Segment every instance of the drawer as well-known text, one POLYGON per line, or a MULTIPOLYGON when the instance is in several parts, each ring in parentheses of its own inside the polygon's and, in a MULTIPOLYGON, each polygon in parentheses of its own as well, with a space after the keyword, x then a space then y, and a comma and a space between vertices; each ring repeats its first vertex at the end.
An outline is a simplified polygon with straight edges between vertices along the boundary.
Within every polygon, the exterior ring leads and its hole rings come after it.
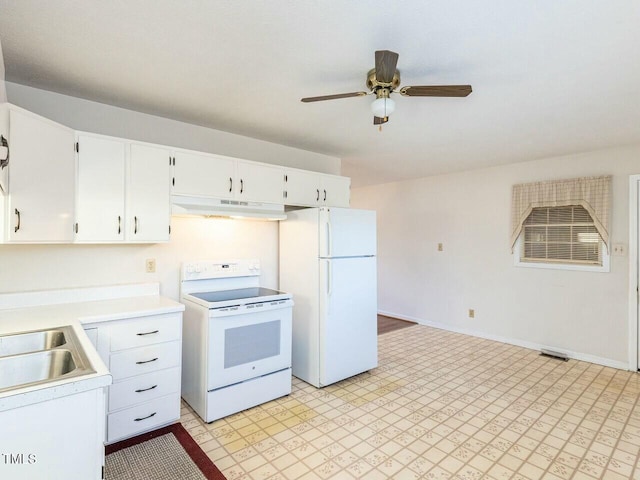
POLYGON ((181 340, 138 348, 110 354, 109 369, 113 377, 114 382, 121 379, 165 369, 179 366, 181 358, 181 340))
POLYGON ((109 411, 113 411, 128 407, 174 393, 180 393, 181 382, 180 371, 180 367, 167 369, 138 376, 113 384, 109 388, 109 400, 108 407, 109 411))
POLYGON ((161 397, 139 405, 107 415, 107 441, 110 443, 117 440, 135 435, 139 433, 153 429, 161 425, 167 424, 179 419, 180 415, 180 397, 179 392, 168 396, 161 397))
POLYGON ((182 329, 181 314, 164 315, 152 316, 124 321, 110 327, 110 351, 116 351, 176 340, 181 339, 182 329))

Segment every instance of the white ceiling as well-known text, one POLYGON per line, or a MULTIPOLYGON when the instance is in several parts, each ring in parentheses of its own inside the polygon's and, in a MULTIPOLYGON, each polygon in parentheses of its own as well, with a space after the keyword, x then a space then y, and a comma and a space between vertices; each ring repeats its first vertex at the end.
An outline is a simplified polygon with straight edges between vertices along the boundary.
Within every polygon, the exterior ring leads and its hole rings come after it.
POLYGON ((356 186, 636 143, 640 143, 640 60, 640 3, 636 0, 541 0, 525 2, 509 0, 369 1, 305 0, 234 1, 208 0, 56 0, 0 0, 0 30, 7 80, 339 157, 356 186), (467 98, 409 98, 396 95, 396 111, 380 133, 372 124, 371 96, 305 104, 299 98, 363 90, 366 73, 374 64, 374 50, 387 49, 398 52, 403 85, 471 84, 474 92, 467 98))

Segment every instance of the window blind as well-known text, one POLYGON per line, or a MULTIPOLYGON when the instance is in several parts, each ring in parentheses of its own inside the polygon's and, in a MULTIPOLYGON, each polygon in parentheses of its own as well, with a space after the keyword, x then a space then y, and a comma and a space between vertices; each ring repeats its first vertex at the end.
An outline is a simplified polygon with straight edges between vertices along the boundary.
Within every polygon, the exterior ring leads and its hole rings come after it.
POLYGON ((602 244, 600 235, 596 228, 591 215, 581 206, 566 206, 562 207, 542 207, 534 208, 523 224, 524 236, 522 244, 521 260, 529 262, 542 261, 546 263, 569 263, 595 265, 602 265, 602 244))
POLYGON ((596 230, 608 250, 609 243, 609 225, 611 186, 612 176, 600 176, 598 177, 587 177, 564 180, 532 183, 514 185, 512 191, 512 209, 511 213, 512 227, 511 242, 512 250, 525 225, 525 222, 532 212, 534 208, 580 206, 588 213, 596 230))

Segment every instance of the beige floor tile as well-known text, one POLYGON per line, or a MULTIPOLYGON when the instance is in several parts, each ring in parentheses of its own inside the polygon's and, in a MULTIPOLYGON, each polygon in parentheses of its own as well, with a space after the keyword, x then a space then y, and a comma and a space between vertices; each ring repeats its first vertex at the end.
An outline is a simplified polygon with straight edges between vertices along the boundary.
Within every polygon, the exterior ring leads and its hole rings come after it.
POLYGON ((292 394, 206 425, 185 402, 181 408, 181 422, 229 480, 272 479, 440 479, 527 480, 602 479, 640 478, 636 465, 640 450, 640 375, 574 360, 558 362, 527 349, 422 326, 416 326, 379 336, 379 368, 319 390, 293 377, 292 394))

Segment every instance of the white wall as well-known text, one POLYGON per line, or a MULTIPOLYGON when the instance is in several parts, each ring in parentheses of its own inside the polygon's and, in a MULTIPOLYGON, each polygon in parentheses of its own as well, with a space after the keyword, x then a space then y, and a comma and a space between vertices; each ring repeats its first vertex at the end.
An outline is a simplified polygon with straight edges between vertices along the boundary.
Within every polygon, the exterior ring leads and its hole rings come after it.
POLYGON ((249 221, 190 217, 172 217, 171 242, 163 244, 129 245, 0 245, 0 292, 7 292, 146 282, 161 282, 161 294, 177 300, 179 292, 179 264, 184 261, 243 258, 257 258, 261 260, 262 272, 261 282, 265 287, 278 288, 278 222, 249 221), (156 258, 156 273, 145 273, 145 259, 156 258))
MULTIPOLYGON (((238 258, 259 258, 262 264, 262 284, 275 289, 278 285, 278 223, 274 222, 172 217, 171 243, 147 245, 0 245, 0 292, 7 292, 156 281, 161 282, 161 293, 177 300, 179 284, 179 266, 182 261, 238 258), (145 273, 145 261, 148 257, 157 259, 157 271, 153 274, 145 273)), ((77 129, 221 154, 335 174, 341 169, 339 159, 145 114, 15 84, 7 83, 10 102, 77 129)))
POLYGON ((14 104, 75 129, 90 132, 212 153, 332 174, 340 174, 341 163, 339 158, 298 149, 195 125, 60 94, 10 82, 6 82, 8 101, 14 104))
POLYGON ((537 348, 543 346, 576 354, 580 357, 624 368, 628 365, 628 257, 612 257, 610 274, 515 267, 509 245, 511 186, 518 183, 607 174, 613 174, 612 243, 628 244, 628 175, 640 173, 640 145, 633 147, 619 148, 381 185, 357 188, 352 191, 352 207, 375 209, 378 215, 378 241, 379 311, 395 316, 537 348), (475 309, 475 319, 467 317, 470 308, 475 309), (444 251, 437 252, 437 243, 443 243, 444 251))

